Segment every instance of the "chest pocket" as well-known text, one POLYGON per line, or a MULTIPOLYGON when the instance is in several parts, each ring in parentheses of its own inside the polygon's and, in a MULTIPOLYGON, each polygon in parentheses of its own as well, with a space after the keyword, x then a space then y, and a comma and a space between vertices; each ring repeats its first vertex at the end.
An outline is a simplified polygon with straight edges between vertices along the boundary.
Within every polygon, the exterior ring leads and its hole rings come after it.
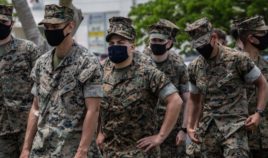
POLYGON ((28 61, 30 61, 26 56, 22 55, 19 55, 15 57, 12 60, 12 65, 10 70, 13 72, 20 72, 20 71, 25 73, 25 71, 30 71, 31 69, 30 62, 28 61))
POLYGON ((68 78, 70 79, 61 82, 59 86, 59 95, 61 96, 75 89, 76 85, 77 85, 77 81, 73 78, 68 78))
POLYGON ((216 85, 218 86, 216 87, 224 93, 230 95, 235 92, 238 88, 238 83, 235 82, 236 78, 236 75, 232 73, 227 73, 226 75, 222 75, 225 76, 225 77, 219 80, 216 85))

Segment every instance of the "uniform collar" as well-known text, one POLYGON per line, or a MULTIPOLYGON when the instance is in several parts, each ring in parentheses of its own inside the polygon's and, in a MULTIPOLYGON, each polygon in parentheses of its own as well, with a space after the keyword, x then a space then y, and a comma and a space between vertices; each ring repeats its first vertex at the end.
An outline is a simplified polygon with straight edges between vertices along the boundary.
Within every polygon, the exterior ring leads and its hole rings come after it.
MULTIPOLYGON (((71 48, 68 52, 66 56, 62 59, 59 65, 54 70, 55 71, 61 68, 65 67, 69 65, 71 65, 75 62, 76 56, 75 57, 76 53, 77 46, 78 46, 76 42, 74 42, 71 48)), ((53 71, 53 56, 55 52, 55 48, 51 49, 53 50, 50 50, 48 61, 47 60, 46 67, 47 69, 51 74, 53 71)))

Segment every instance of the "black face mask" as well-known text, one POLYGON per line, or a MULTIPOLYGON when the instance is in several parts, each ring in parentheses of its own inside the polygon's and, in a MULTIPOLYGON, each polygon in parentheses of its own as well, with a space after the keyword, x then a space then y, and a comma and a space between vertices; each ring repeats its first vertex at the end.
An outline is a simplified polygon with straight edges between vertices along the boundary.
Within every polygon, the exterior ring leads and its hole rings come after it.
POLYGON ((47 29, 44 30, 45 36, 48 42, 51 46, 58 46, 70 33, 69 33, 66 35, 64 35, 64 29, 69 25, 67 24, 64 28, 60 29, 49 30, 47 29))
POLYGON ((166 44, 150 44, 150 47, 154 55, 162 55, 166 52, 167 48, 166 50, 166 44))
POLYGON ((207 44, 201 47, 195 49, 204 57, 207 61, 209 59, 212 53, 213 49, 213 48, 210 43, 207 44))
POLYGON ((261 36, 253 36, 259 40, 259 44, 250 43, 252 44, 252 45, 260 50, 263 50, 267 48, 268 46, 268 33, 264 34, 266 35, 259 37, 261 36))
POLYGON ((127 46, 114 45, 109 47, 108 48, 108 54, 109 58, 112 62, 118 64, 116 63, 120 63, 124 61, 129 57, 128 54, 127 50, 127 46))
POLYGON ((8 37, 11 31, 11 25, 8 26, 1 23, 0 24, 0 40, 2 40, 8 37))

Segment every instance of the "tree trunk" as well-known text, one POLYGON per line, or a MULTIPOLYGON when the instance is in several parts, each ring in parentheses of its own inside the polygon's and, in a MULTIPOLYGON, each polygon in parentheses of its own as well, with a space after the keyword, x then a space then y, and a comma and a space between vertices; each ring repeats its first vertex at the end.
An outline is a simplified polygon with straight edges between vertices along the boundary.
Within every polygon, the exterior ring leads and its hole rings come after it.
POLYGON ((74 20, 76 24, 76 26, 73 32, 72 31, 73 36, 76 32, 83 19, 83 17, 81 9, 77 9, 72 3, 72 0, 59 0, 59 5, 68 7, 74 10, 74 20))
POLYGON ((23 30, 26 37, 26 39, 27 39, 33 42, 43 51, 47 51, 50 47, 47 42, 41 34, 36 24, 30 8, 26 0, 12 0, 14 6, 17 12, 18 17, 22 25, 23 30))

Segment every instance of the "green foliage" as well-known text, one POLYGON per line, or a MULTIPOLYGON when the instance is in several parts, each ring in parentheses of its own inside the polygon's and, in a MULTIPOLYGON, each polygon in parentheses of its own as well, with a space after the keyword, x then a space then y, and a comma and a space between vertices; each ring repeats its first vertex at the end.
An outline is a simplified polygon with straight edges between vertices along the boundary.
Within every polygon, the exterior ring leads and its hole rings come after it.
POLYGON ((137 32, 137 44, 140 45, 146 43, 148 35, 147 30, 150 25, 156 22, 161 18, 167 19, 173 22, 182 29, 181 30, 176 38, 177 42, 175 45, 178 49, 182 42, 186 41, 189 37, 184 31, 187 23, 190 23, 202 17, 208 17, 213 24, 214 27, 220 28, 228 32, 229 32, 230 23, 231 19, 239 18, 247 16, 262 15, 264 16, 266 21, 268 22, 268 5, 267 0, 202 0, 150 0, 148 3, 140 4, 132 8, 131 13, 130 11, 129 16, 133 21, 133 23, 137 32))
POLYGON ((10 4, 6 1, 8 0, 0 0, 0 4, 10 4))

